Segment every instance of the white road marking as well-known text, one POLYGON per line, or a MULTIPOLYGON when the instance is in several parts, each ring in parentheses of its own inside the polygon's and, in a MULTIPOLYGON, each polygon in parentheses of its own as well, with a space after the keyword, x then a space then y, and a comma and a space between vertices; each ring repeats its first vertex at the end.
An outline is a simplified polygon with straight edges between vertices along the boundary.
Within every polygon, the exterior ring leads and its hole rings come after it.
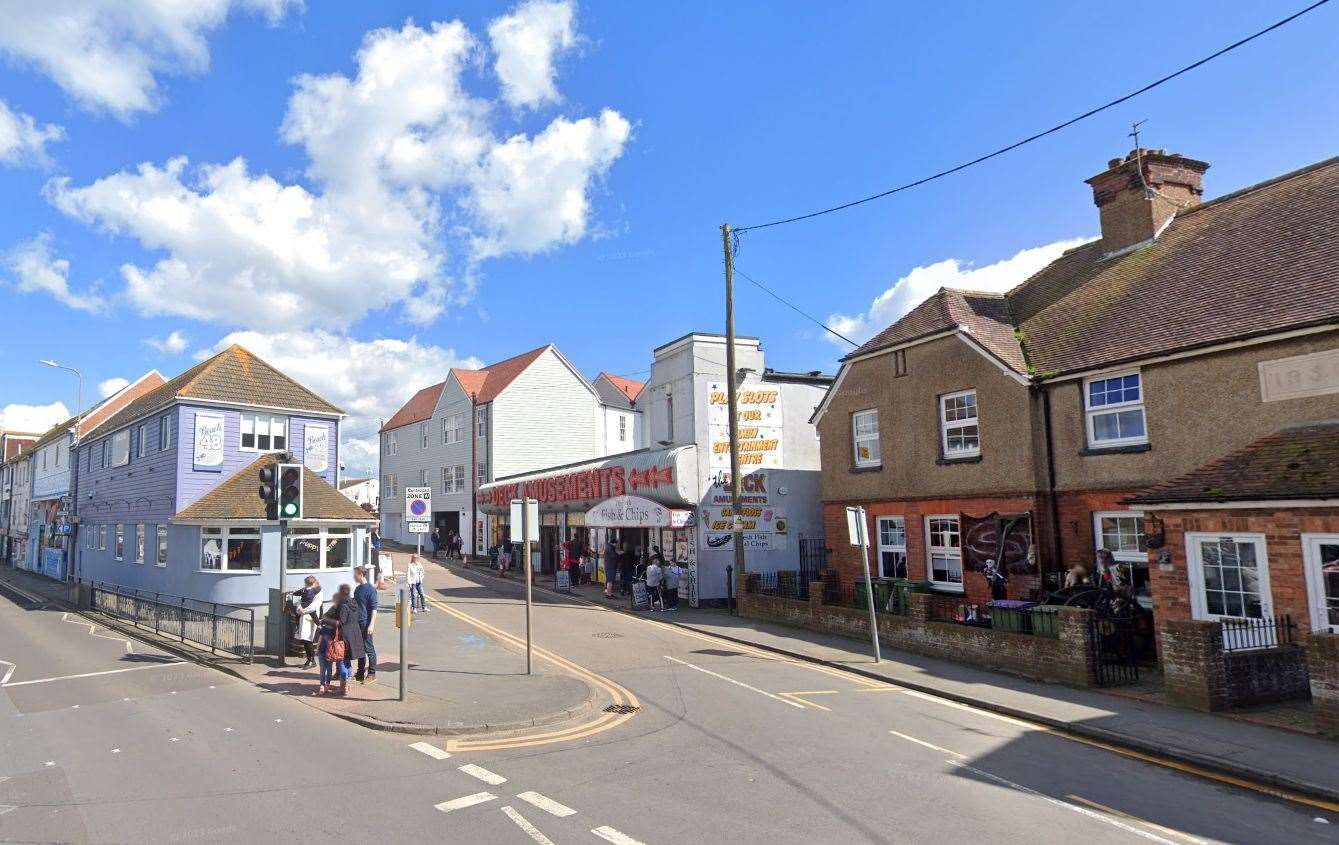
POLYGON ((1109 815, 1139 823, 1151 829, 1187 840, 1195 845, 1210 845, 1206 841, 1181 831, 1163 826, 1129 814, 1108 806, 1075 794, 1067 794, 1066 798, 1084 804, 1109 815))
POLYGON ((666 659, 692 669, 728 682, 732 684, 767 697, 798 709, 805 709, 804 705, 765 691, 726 676, 671 656, 665 655, 666 659))
POLYGON ((3 660, 0 660, 0 664, 10 667, 0 678, 0 686, 6 685, 16 670, 17 665, 11 662, 3 660))
POLYGON ((511 806, 503 806, 502 810, 514 823, 530 836, 532 840, 541 845, 554 845, 554 843, 511 806))
POLYGON ((558 817, 566 817, 575 815, 577 811, 536 792, 529 791, 518 794, 517 797, 548 813, 558 817))
POLYGON ((644 845, 644 844, 609 826, 602 826, 591 831, 592 833, 601 838, 616 845, 644 845))
POLYGON ((281 723, 284 721, 280 718, 275 718, 273 721, 276 723, 281 723))
POLYGON ((0 581, 0 586, 7 588, 27 599, 30 601, 40 604, 45 605, 45 600, 40 597, 21 588, 9 581, 0 581))
POLYGON ((452 755, 444 750, 427 742, 420 741, 412 743, 409 747, 437 760, 449 759, 452 755))
POLYGON ((889 733, 905 740, 922 746, 938 752, 962 759, 966 759, 966 755, 944 748, 938 746, 911 736, 890 730, 889 733))
POLYGON ((55 765, 55 761, 46 761, 45 763, 44 761, 44 766, 48 767, 52 767, 55 765))
POLYGON ((1039 726, 1001 714, 968 705, 948 699, 938 697, 915 690, 901 689, 901 693, 927 701, 962 710, 1017 726, 1030 731, 1043 730, 1039 726))
POLYGON ((79 709, 81 705, 77 704, 73 705, 72 705, 71 709, 79 709))
POLYGON ((949 760, 949 764, 958 766, 977 775, 1000 784, 1038 798, 1048 803, 1097 820, 1149 840, 1167 845, 1179 845, 1174 842, 1137 827, 1125 823, 1099 812, 1048 796, 1030 788, 956 760, 949 760))
POLYGON ((0 817, 18 808, 14 805, 6 805, 0 804, 0 817))
POLYGON ((70 614, 66 612, 62 614, 62 621, 82 627, 87 627, 89 635, 91 636, 125 644, 127 653, 133 653, 133 648, 131 640, 120 636, 110 636, 97 633, 97 626, 84 620, 75 621, 69 618, 70 614))
POLYGON ((226 727, 224 732, 232 732, 235 730, 231 727, 226 727))
POLYGON ((487 792, 480 792, 436 804, 435 808, 444 813, 466 808, 497 799, 497 796, 487 792))
POLYGON ((119 754, 121 750, 122 749, 116 748, 111 749, 111 754, 119 754))
POLYGON ((474 764, 467 764, 459 767, 459 771, 494 786, 507 782, 506 778, 474 764))
POLYGON ((171 737, 169 741, 174 743, 180 741, 180 738, 176 737, 171 737))
POLYGON ((116 669, 31 680, 8 683, 2 685, 6 687, 14 687, 78 679, 116 674, 183 664, 186 661, 172 661, 159 663, 116 669))

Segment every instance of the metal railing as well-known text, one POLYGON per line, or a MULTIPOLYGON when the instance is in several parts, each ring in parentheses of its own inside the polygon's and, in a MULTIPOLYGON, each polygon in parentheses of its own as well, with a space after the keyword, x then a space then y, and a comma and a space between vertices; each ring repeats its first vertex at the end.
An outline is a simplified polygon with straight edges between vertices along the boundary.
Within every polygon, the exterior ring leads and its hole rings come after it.
POLYGON ((224 652, 251 662, 254 656, 255 644, 254 609, 249 607, 197 600, 169 594, 144 591, 103 582, 89 581, 91 608, 161 635, 208 648, 213 653, 224 652))
POLYGON ((1222 650, 1228 652, 1263 649, 1295 644, 1294 635, 1295 627, 1289 614, 1275 617, 1259 619, 1237 618, 1224 618, 1220 620, 1222 631, 1222 650))
POLYGON ((767 573, 748 573, 745 579, 745 590, 746 594, 773 596, 798 600, 808 600, 807 584, 801 584, 800 572, 789 570, 767 573))

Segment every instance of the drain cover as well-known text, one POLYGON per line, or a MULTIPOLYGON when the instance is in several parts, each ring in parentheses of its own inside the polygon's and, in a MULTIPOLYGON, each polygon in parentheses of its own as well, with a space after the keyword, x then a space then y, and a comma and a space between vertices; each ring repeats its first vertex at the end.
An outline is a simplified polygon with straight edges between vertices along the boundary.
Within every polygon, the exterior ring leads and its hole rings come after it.
POLYGON ((607 713, 628 714, 638 712, 638 707, 626 704, 619 704, 617 705, 610 705, 603 709, 607 713))
POLYGON ((598 632, 592 635, 593 637, 601 639, 606 639, 621 638, 623 635, 613 632, 598 632))

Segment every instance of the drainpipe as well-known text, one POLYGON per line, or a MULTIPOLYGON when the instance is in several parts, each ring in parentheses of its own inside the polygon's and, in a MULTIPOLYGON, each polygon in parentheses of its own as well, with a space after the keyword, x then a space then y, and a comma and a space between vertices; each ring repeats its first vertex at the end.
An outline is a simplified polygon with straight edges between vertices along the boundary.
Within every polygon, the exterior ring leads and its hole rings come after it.
POLYGON ((1063 570, 1063 549, 1058 501, 1056 494, 1056 477, 1051 406, 1048 389, 1044 383, 1038 383, 1038 389, 1041 394, 1044 418, 1044 446, 1047 475, 1047 485, 1053 540, 1053 551, 1058 572, 1063 570))

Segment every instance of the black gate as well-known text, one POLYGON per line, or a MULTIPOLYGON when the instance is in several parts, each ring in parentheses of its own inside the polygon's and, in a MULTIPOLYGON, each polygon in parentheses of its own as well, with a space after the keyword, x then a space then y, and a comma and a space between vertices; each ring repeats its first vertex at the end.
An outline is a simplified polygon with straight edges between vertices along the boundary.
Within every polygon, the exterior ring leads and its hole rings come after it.
POLYGON ((822 573, 827 567, 828 552, 825 539, 821 538, 814 538, 808 539, 801 537, 799 541, 800 558, 799 563, 798 586, 802 598, 808 598, 808 586, 810 582, 822 580, 822 573))
POLYGON ((1143 648, 1142 642, 1141 621, 1137 615, 1106 615, 1097 610, 1089 619, 1094 660, 1095 686, 1105 687, 1138 683, 1140 658, 1143 648))

